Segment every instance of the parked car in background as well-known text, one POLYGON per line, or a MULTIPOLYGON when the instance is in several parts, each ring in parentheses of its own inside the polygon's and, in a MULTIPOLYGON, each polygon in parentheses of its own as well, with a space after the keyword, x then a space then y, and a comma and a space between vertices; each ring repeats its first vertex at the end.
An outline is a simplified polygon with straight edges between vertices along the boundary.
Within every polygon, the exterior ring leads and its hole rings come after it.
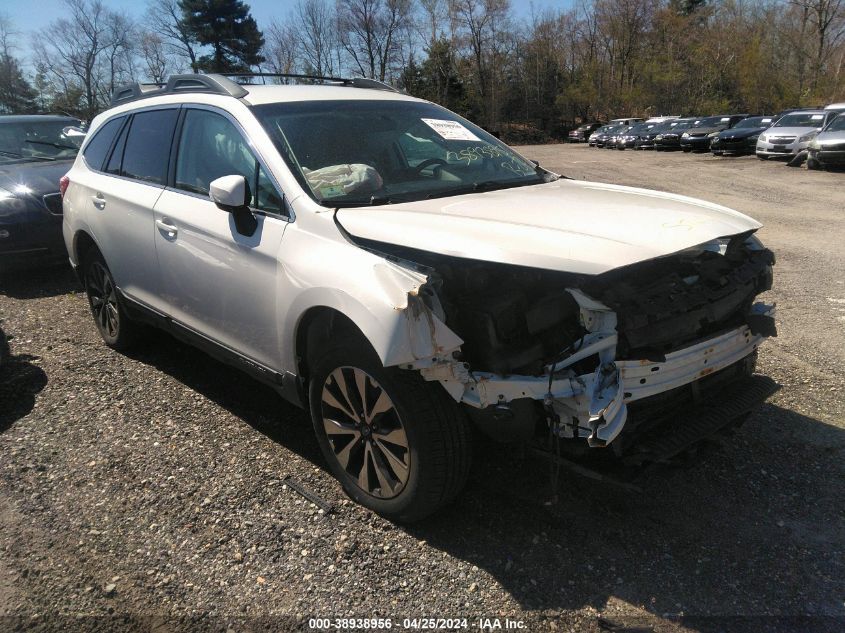
POLYGON ((605 142, 604 147, 606 149, 615 149, 622 135, 623 135, 632 127, 628 125, 622 125, 622 126, 613 131, 613 133, 609 135, 605 142))
POLYGON ((660 124, 679 119, 682 117, 675 115, 667 115, 665 116, 660 116, 652 117, 644 121, 645 123, 654 124, 660 124))
POLYGON ((845 101, 840 103, 833 103, 825 106, 824 110, 830 110, 835 112, 839 114, 845 113, 845 101))
POLYGON ((597 139, 611 128, 613 126, 607 125, 603 125, 595 130, 588 138, 588 146, 595 147, 597 142, 597 139))
POLYGON ((755 150, 757 157, 764 160, 773 157, 792 157, 807 148, 810 142, 827 123, 838 114, 833 110, 802 110, 786 114, 776 121, 773 126, 759 136, 755 150))
POLYGON ((679 118, 672 118, 655 124, 644 133, 640 134, 638 139, 635 144, 635 149, 644 150, 650 150, 655 149, 655 140, 658 135, 665 132, 669 132, 678 125, 679 118))
POLYGON ((615 144, 616 149, 621 150, 638 148, 638 144, 648 133, 648 132, 659 124, 654 123, 641 122, 620 133, 615 144))
POLYGON ((734 115, 721 115, 706 117, 701 119, 695 124, 681 134, 680 145, 681 149, 685 152, 698 151, 708 151, 710 148, 710 141, 722 131, 731 127, 748 116, 747 114, 736 114, 734 115))
POLYGON ((741 155, 754 154, 759 135, 771 126, 775 120, 774 116, 752 116, 742 120, 733 127, 721 132, 711 140, 710 148, 713 155, 741 155))
POLYGON ((596 122, 580 125, 578 128, 569 132, 567 139, 570 142, 580 143, 587 142, 592 133, 601 127, 603 124, 596 122))
POLYGON ((628 118, 619 118, 610 120, 609 123, 611 125, 621 125, 630 126, 645 120, 643 118, 633 117, 628 118))
POLYGON ((66 262, 67 254, 62 237, 62 204, 58 181, 70 168, 84 137, 81 120, 71 117, 47 115, 2 115, 0 119, 0 268, 26 265, 33 262, 66 262))
POLYGON ((808 148, 808 168, 822 168, 830 166, 845 166, 845 112, 832 118, 818 135, 810 141, 808 148))
POLYGON ((618 133, 619 130, 628 126, 618 125, 609 125, 602 128, 598 131, 594 143, 591 142, 595 147, 604 148, 609 140, 618 133))
POLYGON ((755 299, 772 287, 774 256, 754 234, 762 224, 741 213, 712 203, 662 192, 563 178, 534 164, 474 124, 447 110, 369 79, 326 80, 326 85, 241 85, 214 74, 174 76, 160 89, 133 84, 116 90, 115 106, 95 118, 89 139, 64 180, 64 234, 71 261, 84 282, 94 325, 107 346, 125 351, 145 320, 252 374, 310 412, 318 444, 330 470, 354 500, 394 520, 418 520, 455 499, 469 476, 473 426, 500 441, 526 444, 558 459, 591 453, 612 459, 637 451, 636 460, 655 463, 743 417, 777 389, 772 381, 753 373, 762 340, 775 334, 774 307, 755 299))
POLYGON ((701 117, 678 119, 670 129, 656 135, 654 141, 654 149, 658 151, 671 151, 680 149, 680 140, 683 133, 693 127, 701 119, 701 117))

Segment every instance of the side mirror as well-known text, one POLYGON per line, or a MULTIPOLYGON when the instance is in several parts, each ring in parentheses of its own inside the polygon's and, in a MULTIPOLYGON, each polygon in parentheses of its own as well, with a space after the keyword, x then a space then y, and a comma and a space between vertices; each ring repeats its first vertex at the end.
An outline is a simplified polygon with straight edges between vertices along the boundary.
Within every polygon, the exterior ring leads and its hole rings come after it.
POLYGON ((216 179, 211 182, 209 186, 209 195, 212 201, 224 210, 231 212, 239 208, 247 207, 251 197, 246 179, 240 175, 228 175, 216 179))
POLYGON ((209 198, 222 210, 232 213, 236 229, 240 233, 246 236, 254 235, 258 223, 248 206, 251 199, 251 194, 249 186, 245 178, 240 175, 228 175, 216 179, 209 184, 209 198))

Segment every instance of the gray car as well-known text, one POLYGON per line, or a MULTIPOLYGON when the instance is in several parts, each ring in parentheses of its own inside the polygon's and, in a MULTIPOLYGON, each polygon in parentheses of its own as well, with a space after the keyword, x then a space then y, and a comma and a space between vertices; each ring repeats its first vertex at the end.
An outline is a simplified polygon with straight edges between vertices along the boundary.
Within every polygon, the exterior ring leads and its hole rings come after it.
POLYGON ((838 114, 833 110, 802 110, 788 113, 784 115, 770 128, 759 136, 756 147, 756 154, 759 159, 767 159, 771 157, 779 157, 790 158, 807 148, 810 142, 823 127, 838 114))
POLYGON ((845 166, 845 114, 840 114, 831 120, 826 126, 809 144, 808 167, 812 169, 830 166, 845 166))

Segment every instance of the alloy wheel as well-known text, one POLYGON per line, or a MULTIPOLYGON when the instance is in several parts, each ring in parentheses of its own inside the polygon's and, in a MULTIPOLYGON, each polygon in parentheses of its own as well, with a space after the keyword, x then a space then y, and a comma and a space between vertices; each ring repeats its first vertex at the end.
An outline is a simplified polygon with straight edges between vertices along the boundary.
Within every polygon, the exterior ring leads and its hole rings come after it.
POLYGON ((89 268, 86 278, 86 287, 92 312, 97 326, 104 334, 113 339, 118 335, 120 323, 116 290, 110 274, 101 262, 95 260, 89 268))
POLYGON ((321 414, 323 426, 333 455, 341 467, 362 491, 376 498, 385 499, 396 497, 406 485, 410 474, 410 454, 408 438, 403 423, 389 395, 375 379, 358 367, 342 366, 331 372, 323 385, 321 400, 321 414))

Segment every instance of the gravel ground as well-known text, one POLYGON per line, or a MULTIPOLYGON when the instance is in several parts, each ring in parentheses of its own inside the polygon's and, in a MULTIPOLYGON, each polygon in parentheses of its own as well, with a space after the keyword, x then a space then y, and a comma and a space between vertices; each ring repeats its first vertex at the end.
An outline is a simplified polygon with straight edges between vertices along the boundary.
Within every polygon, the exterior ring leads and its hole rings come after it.
POLYGON ((845 383, 845 174, 807 172, 749 158, 735 159, 597 150, 579 146, 522 147, 524 154, 572 177, 663 189, 713 200, 750 214, 767 224, 759 236, 777 252, 776 285, 769 298, 779 303, 780 336, 763 347, 759 368, 784 386, 727 444, 700 454, 682 467, 658 471, 645 480, 642 495, 566 475, 556 504, 549 506, 546 470, 510 450, 480 444, 468 488, 454 505, 432 519, 409 528, 394 525, 348 502, 323 465, 306 416, 254 381, 159 333, 130 357, 116 354, 100 343, 75 280, 63 269, 20 275, 0 282, 0 315, 15 359, 0 375, 0 628, 155 630, 306 630, 309 617, 359 616, 400 618, 425 616, 478 618, 511 616, 530 630, 591 631, 841 631, 845 626, 845 486, 845 383), (336 506, 325 515, 284 484, 288 475, 336 506))

